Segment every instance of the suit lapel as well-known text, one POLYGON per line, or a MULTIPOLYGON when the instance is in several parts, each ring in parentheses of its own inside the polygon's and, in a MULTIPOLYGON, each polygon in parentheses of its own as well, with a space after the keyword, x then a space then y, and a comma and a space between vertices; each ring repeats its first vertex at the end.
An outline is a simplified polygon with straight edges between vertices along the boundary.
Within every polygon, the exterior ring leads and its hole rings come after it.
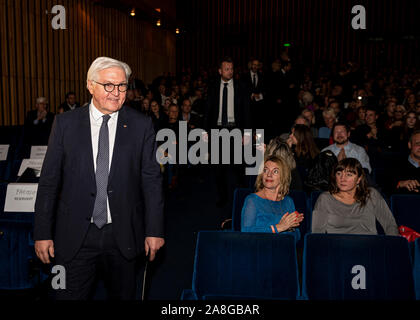
POLYGON ((89 173, 89 177, 95 186, 95 179, 96 181, 95 175, 92 144, 91 128, 89 111, 90 105, 84 107, 84 109, 81 113, 80 130, 80 135, 83 139, 80 139, 82 154, 86 155, 86 168, 89 173))
POLYGON ((128 127, 127 122, 128 124, 128 118, 125 111, 125 107, 122 107, 119 111, 116 131, 116 135, 114 145, 110 171, 109 176, 109 182, 114 175, 120 159, 126 151, 122 150, 123 149, 123 145, 127 143, 130 139, 128 127))
POLYGON ((239 85, 237 81, 233 80, 234 88, 234 111, 235 123, 238 124, 239 120, 239 97, 240 99, 239 85))

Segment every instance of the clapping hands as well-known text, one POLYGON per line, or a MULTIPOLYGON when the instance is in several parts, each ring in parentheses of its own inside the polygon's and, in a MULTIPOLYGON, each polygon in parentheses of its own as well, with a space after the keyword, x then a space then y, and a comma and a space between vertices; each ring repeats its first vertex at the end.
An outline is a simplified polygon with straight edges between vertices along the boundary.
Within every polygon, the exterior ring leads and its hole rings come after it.
POLYGON ((277 231, 280 233, 288 230, 292 228, 298 227, 303 220, 304 218, 304 214, 302 213, 298 213, 296 210, 295 212, 289 213, 284 214, 278 224, 276 224, 277 231))

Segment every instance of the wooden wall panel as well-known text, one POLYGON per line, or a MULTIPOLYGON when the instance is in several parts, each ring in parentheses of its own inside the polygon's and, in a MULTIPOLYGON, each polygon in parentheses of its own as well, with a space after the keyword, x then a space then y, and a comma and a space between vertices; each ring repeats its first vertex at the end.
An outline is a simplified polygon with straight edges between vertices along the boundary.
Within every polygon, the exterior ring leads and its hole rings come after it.
POLYGON ((86 88, 86 73, 91 62, 98 56, 109 56, 123 61, 129 64, 133 72, 133 77, 141 79, 146 83, 150 83, 154 78, 163 72, 175 72, 176 54, 176 41, 174 32, 170 32, 133 18, 127 13, 97 5, 88 0, 46 0, 0 0, 0 45, 1 61, 0 70, 1 74, 0 97, 0 125, 12 125, 23 124, 25 116, 34 106, 36 97, 43 96, 47 97, 51 111, 56 112, 59 104, 64 101, 66 91, 75 91, 78 101, 83 104, 89 100, 89 94, 86 88), (51 13, 52 7, 59 3, 66 8, 66 30, 54 30, 50 24, 55 14, 51 13))
POLYGON ((329 64, 335 62, 339 63, 354 59, 359 61, 368 68, 380 65, 401 68, 420 64, 419 44, 420 20, 417 15, 420 10, 420 1, 391 0, 387 1, 379 0, 259 0, 186 0, 179 6, 177 14, 185 24, 186 32, 177 38, 177 68, 190 67, 197 71, 200 67, 209 68, 217 66, 217 62, 225 55, 231 55, 237 64, 244 67, 250 57, 257 57, 268 65, 278 56, 285 42, 292 43, 292 49, 305 57, 308 64, 317 64, 322 60, 329 64), (352 15, 351 10, 355 4, 365 5, 367 30, 352 30, 351 25, 352 15), (413 35, 415 39, 403 40, 404 35, 413 35), (369 41, 368 38, 383 38, 383 41, 369 41))

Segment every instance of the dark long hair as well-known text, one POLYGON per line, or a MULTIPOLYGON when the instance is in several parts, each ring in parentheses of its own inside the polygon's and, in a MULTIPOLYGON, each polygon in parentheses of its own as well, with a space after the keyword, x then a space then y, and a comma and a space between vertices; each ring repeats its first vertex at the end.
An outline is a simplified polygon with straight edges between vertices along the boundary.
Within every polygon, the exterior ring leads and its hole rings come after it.
POLYGON ((319 150, 315 143, 314 138, 309 127, 305 125, 298 124, 294 126, 294 133, 293 133, 296 138, 297 142, 295 150, 297 156, 301 157, 309 156, 312 160, 319 154, 319 150))
POLYGON ((329 192, 332 194, 336 194, 340 191, 337 185, 336 177, 336 173, 340 171, 348 171, 356 174, 358 178, 361 178, 359 183, 356 188, 355 197, 354 195, 356 201, 360 202, 362 208, 366 203, 370 195, 370 192, 368 188, 368 185, 365 173, 360 163, 357 159, 353 158, 346 158, 338 162, 338 163, 334 168, 331 173, 329 192))

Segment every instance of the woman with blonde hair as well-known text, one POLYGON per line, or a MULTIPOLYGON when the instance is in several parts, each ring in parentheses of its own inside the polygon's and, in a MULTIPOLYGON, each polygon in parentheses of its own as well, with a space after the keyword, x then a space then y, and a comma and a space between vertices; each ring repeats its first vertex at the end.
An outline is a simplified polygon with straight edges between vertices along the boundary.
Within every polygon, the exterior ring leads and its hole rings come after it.
POLYGON ((300 239, 300 232, 297 228, 303 220, 303 214, 299 214, 295 209, 293 200, 288 195, 291 177, 289 165, 282 158, 274 157, 268 157, 264 162, 263 172, 257 177, 256 184, 256 192, 247 196, 244 203, 241 216, 241 232, 262 232, 271 233, 294 232, 297 241, 300 239))
POLYGON ((287 163, 290 168, 291 172, 291 177, 290 190, 303 190, 303 182, 299 172, 296 168, 296 163, 293 152, 287 143, 283 141, 280 137, 275 137, 277 138, 272 139, 266 148, 265 153, 265 159, 274 156, 281 158, 287 163))

